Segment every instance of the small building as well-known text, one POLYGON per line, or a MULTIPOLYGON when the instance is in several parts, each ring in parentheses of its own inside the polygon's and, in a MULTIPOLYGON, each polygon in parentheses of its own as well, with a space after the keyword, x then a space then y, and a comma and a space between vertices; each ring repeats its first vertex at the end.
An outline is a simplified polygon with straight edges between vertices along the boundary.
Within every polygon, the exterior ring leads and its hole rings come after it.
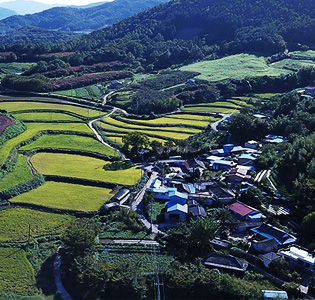
POLYGON ((128 189, 123 188, 119 190, 120 191, 116 193, 114 197, 111 198, 111 202, 120 202, 118 203, 124 202, 129 198, 130 194, 130 190, 128 189))
POLYGON ((123 84, 122 82, 117 80, 113 80, 108 86, 109 89, 114 89, 122 86, 123 84))
POLYGON ((252 164, 255 159, 256 161, 256 157, 252 156, 254 155, 248 154, 241 154, 238 158, 238 165, 250 165, 252 164))
POLYGON ((226 188, 221 187, 217 187, 210 190, 210 191, 214 196, 216 201, 217 201, 222 204, 227 204, 231 202, 235 197, 235 193, 232 191, 226 188))
POLYGON ((267 253, 258 255, 258 257, 262 259, 265 267, 268 268, 269 268, 269 264, 274 260, 279 258, 279 255, 277 253, 273 252, 269 252, 267 253))
POLYGON ((233 168, 229 171, 228 178, 229 182, 234 182, 239 183, 243 181, 247 181, 252 177, 249 175, 247 175, 247 171, 249 170, 242 168, 233 168))
POLYGON ((306 95, 315 96, 315 86, 309 86, 305 87, 305 93, 306 95))
POLYGON ((186 204, 182 205, 178 203, 172 203, 171 205, 170 201, 166 206, 165 219, 165 221, 185 221, 188 211, 188 205, 186 204))
POLYGON ((187 80, 186 83, 189 84, 195 84, 195 79, 191 79, 191 78, 187 80))
POLYGON ((227 207, 229 211, 233 213, 239 220, 246 221, 244 220, 253 221, 258 221, 265 217, 260 211, 253 208, 241 202, 238 201, 232 204, 227 207))
POLYGON ((206 212, 203 206, 199 204, 196 200, 189 200, 188 203, 188 212, 191 212, 193 215, 195 220, 199 217, 205 218, 206 216, 206 212))
POLYGON ((256 149, 260 146, 259 145, 258 141, 252 140, 245 142, 245 148, 256 149))
POLYGON ((235 162, 222 159, 223 160, 217 160, 213 162, 211 168, 215 170, 227 170, 231 168, 232 167, 236 166, 236 164, 235 162))
POLYGON ((291 246, 291 247, 284 249, 279 250, 278 253, 281 257, 289 262, 289 267, 293 269, 299 268, 314 273, 315 269, 315 255, 311 253, 310 253, 305 249, 301 247, 294 245, 291 246))
POLYGON ((244 232, 252 228, 260 226, 262 223, 262 221, 246 221, 242 222, 239 222, 234 225, 235 229, 239 232, 244 232))
POLYGON ((233 256, 220 254, 218 253, 212 253, 208 255, 202 260, 202 262, 206 267, 213 268, 221 269, 239 273, 240 272, 245 272, 247 268, 248 264, 242 259, 233 256))
POLYGON ((288 297, 287 292, 283 291, 277 291, 267 290, 263 290, 264 298, 264 300, 281 299, 288 299, 288 297))
POLYGON ((273 135, 270 134, 266 136, 264 141, 265 143, 278 144, 283 143, 288 141, 288 140, 281 136, 273 135))
POLYGON ((187 203, 188 195, 177 191, 177 188, 169 187, 167 188, 153 188, 152 191, 154 194, 155 199, 164 200, 166 200, 183 204, 187 203))

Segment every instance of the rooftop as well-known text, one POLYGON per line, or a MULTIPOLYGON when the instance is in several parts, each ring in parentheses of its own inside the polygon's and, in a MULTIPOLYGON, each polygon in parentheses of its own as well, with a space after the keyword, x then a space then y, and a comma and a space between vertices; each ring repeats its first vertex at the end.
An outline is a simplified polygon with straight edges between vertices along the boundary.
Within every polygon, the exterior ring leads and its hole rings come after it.
POLYGON ((234 203, 228 206, 228 209, 242 216, 245 216, 254 211, 256 211, 256 210, 248 206, 247 205, 237 201, 237 202, 234 203))
POLYGON ((299 259, 309 263, 311 264, 315 264, 315 256, 314 256, 306 250, 296 246, 292 246, 289 248, 278 251, 279 253, 280 254, 281 254, 294 259, 297 260, 299 259))
POLYGON ((233 256, 220 254, 218 253, 211 253, 203 260, 203 264, 207 266, 227 269, 235 271, 244 271, 247 269, 247 265, 245 261, 239 258, 233 256))

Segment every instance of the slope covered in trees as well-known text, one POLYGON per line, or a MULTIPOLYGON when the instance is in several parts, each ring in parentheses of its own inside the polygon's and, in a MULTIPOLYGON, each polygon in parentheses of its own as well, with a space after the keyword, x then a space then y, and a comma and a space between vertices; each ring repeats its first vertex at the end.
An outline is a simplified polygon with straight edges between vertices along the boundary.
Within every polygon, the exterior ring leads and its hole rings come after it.
POLYGON ((25 26, 30 26, 39 27, 44 29, 48 29, 73 32, 74 31, 78 31, 95 30, 112 24, 122 19, 130 16, 160 3, 166 2, 166 0, 138 0, 134 1, 126 0, 115 0, 115 1, 102 4, 102 5, 85 8, 65 7, 55 7, 36 14, 30 14, 22 16, 13 16, 0 21, 0 31, 1 35, 14 33, 18 29, 25 26))
POLYGON ((248 0, 183 0, 169 2, 124 20, 110 27, 96 31, 69 45, 73 49, 88 52, 88 56, 93 56, 94 60, 119 59, 123 58, 131 60, 136 59, 144 65, 153 68, 163 68, 172 65, 219 54, 223 54, 248 51, 257 51, 267 53, 275 53, 283 51, 287 48, 291 50, 297 49, 302 45, 309 47, 315 44, 315 38, 313 34, 315 28, 314 7, 311 0, 304 1, 302 6, 298 0, 267 0, 261 1, 248 0))

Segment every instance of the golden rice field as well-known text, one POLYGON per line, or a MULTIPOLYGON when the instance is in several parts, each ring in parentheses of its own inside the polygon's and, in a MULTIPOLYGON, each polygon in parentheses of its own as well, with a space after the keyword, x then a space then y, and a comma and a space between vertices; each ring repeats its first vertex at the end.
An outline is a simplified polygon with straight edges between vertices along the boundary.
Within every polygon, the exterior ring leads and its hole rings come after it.
POLYGON ((73 116, 68 114, 63 113, 47 112, 28 112, 26 113, 15 113, 13 114, 16 118, 21 120, 24 121, 62 121, 82 122, 82 119, 73 116))
POLYGON ((78 178, 101 181, 123 185, 133 185, 137 183, 141 176, 141 169, 135 166, 133 166, 127 169, 114 171, 104 170, 103 167, 112 163, 110 162, 95 158, 85 156, 56 153, 36 153, 31 159, 32 164, 38 172, 44 175, 53 175, 78 178))
POLYGON ((10 199, 11 203, 23 203, 36 205, 55 209, 77 211, 86 211, 91 212, 96 211, 113 196, 110 189, 90 186, 49 181, 38 188, 10 199))

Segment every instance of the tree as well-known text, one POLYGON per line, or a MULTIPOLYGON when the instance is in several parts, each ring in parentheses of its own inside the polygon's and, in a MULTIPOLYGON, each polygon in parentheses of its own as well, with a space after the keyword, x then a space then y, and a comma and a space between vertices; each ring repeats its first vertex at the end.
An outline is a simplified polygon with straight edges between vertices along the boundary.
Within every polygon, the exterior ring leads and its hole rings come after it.
POLYGON ((122 142, 123 142, 125 148, 132 147, 132 151, 133 153, 137 153, 141 148, 145 148, 149 146, 149 137, 142 133, 137 131, 134 131, 129 133, 122 138, 122 142))
POLYGON ((154 152, 157 153, 162 147, 162 143, 156 140, 153 140, 150 144, 151 147, 154 152))
POLYGON ((249 139, 251 138, 252 128, 254 123, 250 116, 243 114, 239 114, 235 116, 234 116, 230 124, 229 132, 231 133, 234 140, 238 142, 244 142, 249 139))
POLYGON ((61 238, 61 244, 64 251, 67 257, 71 262, 73 258, 85 256, 88 253, 94 250, 96 244, 95 240, 98 232, 98 227, 96 223, 91 220, 87 219, 77 219, 62 233, 61 238))
POLYGON ((315 211, 311 213, 310 213, 304 217, 302 222, 300 231, 302 236, 306 239, 307 242, 310 242, 315 244, 314 227, 315 229, 315 211))

